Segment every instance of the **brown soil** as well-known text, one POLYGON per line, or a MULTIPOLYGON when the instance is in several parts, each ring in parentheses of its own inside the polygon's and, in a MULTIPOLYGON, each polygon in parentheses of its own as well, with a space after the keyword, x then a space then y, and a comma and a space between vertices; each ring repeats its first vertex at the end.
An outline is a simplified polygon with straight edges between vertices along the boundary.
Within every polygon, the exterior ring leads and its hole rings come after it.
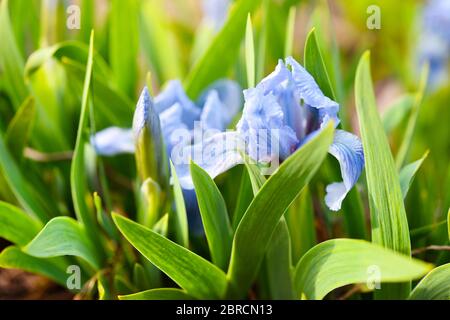
POLYGON ((66 300, 73 299, 73 294, 43 277, 28 273, 20 270, 4 269, 0 269, 0 300, 66 300))

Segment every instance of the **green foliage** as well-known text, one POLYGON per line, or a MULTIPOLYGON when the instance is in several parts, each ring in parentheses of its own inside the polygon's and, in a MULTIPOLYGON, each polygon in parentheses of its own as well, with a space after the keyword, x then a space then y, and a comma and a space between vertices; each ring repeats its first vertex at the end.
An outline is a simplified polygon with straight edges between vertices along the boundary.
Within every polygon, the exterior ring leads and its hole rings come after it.
MULTIPOLYGON (((367 184, 370 202, 372 237, 372 242, 410 256, 411 248, 407 219, 397 171, 381 121, 377 111, 370 70, 370 55, 367 51, 361 58, 357 71, 355 82, 355 98, 365 156, 367 184)), ((384 298, 406 298, 409 294, 411 284, 407 283, 383 288, 377 294, 384 298)))
POLYGON ((217 187, 214 182, 206 172, 191 161, 190 170, 195 188, 199 207, 206 236, 210 250, 213 263, 217 266, 224 270, 228 267, 232 240, 232 230, 230 225, 229 218, 225 202, 217 187))
POLYGON ((248 14, 257 8, 261 0, 245 1, 247 0, 239 0, 234 6, 226 23, 214 39, 204 54, 195 65, 185 81, 186 90, 189 96, 194 98, 198 96, 202 89, 215 80, 226 75, 229 69, 232 65, 238 53, 239 45, 245 34, 245 24, 248 14))
POLYGON ((279 220, 285 211, 312 177, 323 160, 332 141, 332 124, 329 124, 317 137, 306 144, 284 162, 262 187, 248 208, 237 228, 233 242, 230 265, 228 275, 235 289, 241 297, 248 289, 255 278, 257 270, 262 260, 270 238, 279 220))
POLYGON ((317 245, 305 254, 295 268, 295 282, 298 298, 315 299, 321 299, 334 289, 350 284, 361 283, 368 283, 373 280, 384 282, 401 282, 419 278, 429 271, 432 266, 407 256, 401 255, 377 245, 362 240, 344 239, 332 239, 317 245))
MULTIPOLYGON (((233 0, 223 25, 201 10, 202 6, 190 1, 111 0, 102 5, 90 0, 81 0, 81 29, 69 30, 66 25, 66 2, 3 0, 0 4, 0 238, 0 267, 33 272, 66 287, 70 275, 69 266, 78 265, 81 271, 80 299, 163 300, 224 299, 371 299, 450 299, 449 264, 450 219, 449 112, 450 90, 447 82, 429 85, 434 69, 424 65, 421 76, 412 58, 420 44, 414 42, 414 18, 420 17, 422 3, 411 5, 400 1, 380 0, 383 29, 367 30, 365 10, 371 3, 365 0, 351 6, 342 0, 332 2, 288 0, 233 0), (214 81, 225 77, 238 82, 243 89, 256 86, 287 55, 301 61, 325 95, 339 103, 340 128, 361 135, 365 154, 365 175, 347 195, 338 214, 327 209, 324 202, 327 183, 341 179, 338 164, 327 155, 335 130, 331 123, 273 170, 241 153, 243 163, 212 180, 206 171, 191 162, 190 171, 195 190, 183 190, 171 160, 152 161, 163 152, 151 152, 141 162, 153 169, 150 180, 132 155, 99 156, 91 136, 106 127, 130 128, 138 92, 145 83, 153 96, 157 96, 169 80, 179 79, 197 105, 199 94, 214 81), (371 47, 373 81, 367 52, 360 60, 359 53, 371 47), (351 98, 354 92, 357 122, 351 98), (426 262, 411 258, 411 251, 426 262), (411 281, 419 282, 411 293, 411 281), (380 281, 382 289, 372 289, 380 281)), ((234 129, 242 113, 237 114, 229 128, 234 129)))
POLYGON ((119 215, 115 214, 113 218, 118 228, 129 242, 145 257, 166 274, 190 295, 199 299, 218 298, 224 297, 227 282, 225 274, 218 268, 201 257, 148 229, 119 215))
POLYGON ((425 276, 414 289, 411 294, 409 298, 411 300, 450 300, 450 264, 446 264, 441 266, 434 269, 425 276))

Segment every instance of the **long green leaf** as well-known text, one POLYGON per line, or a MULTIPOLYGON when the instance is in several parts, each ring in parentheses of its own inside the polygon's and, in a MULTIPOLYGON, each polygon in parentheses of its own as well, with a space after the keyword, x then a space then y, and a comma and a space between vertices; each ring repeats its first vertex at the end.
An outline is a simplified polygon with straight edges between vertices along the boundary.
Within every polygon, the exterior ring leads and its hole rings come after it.
POLYGON ((0 254, 0 268, 20 269, 25 271, 42 275, 48 277, 61 285, 65 286, 68 275, 65 270, 56 259, 45 259, 33 257, 25 253, 15 246, 10 246, 2 251, 0 254))
POLYGON ((245 33, 247 15, 255 10, 259 5, 262 0, 239 0, 234 4, 227 21, 221 30, 216 36, 209 47, 204 54, 195 65, 185 81, 186 91, 191 98, 196 98, 202 90, 215 80, 225 76, 235 61, 238 54, 241 41, 245 33))
POLYGON ((426 89, 428 79, 429 69, 429 65, 425 64, 423 68, 420 80, 419 87, 415 97, 414 103, 408 122, 405 134, 401 145, 396 157, 396 161, 397 169, 401 168, 406 160, 411 146, 416 125, 419 114, 426 89))
POLYGON ((327 70, 318 45, 315 33, 315 29, 312 29, 308 35, 305 46, 304 55, 304 64, 305 68, 313 77, 316 81, 325 96, 329 97, 331 99, 335 100, 335 96, 327 70))
MULTIPOLYGON (((358 115, 365 155, 366 173, 370 203, 372 231, 372 241, 375 243, 407 255, 411 253, 408 224, 397 171, 379 115, 377 111, 370 70, 370 55, 367 51, 361 59, 356 74, 355 93, 356 107, 358 115)), ((386 287, 376 292, 381 298, 406 298, 410 291, 410 282, 386 287)))
POLYGON ((398 126, 406 116, 413 106, 414 102, 414 98, 411 94, 407 94, 402 96, 393 102, 385 111, 382 116, 382 120, 385 132, 388 134, 392 132, 392 130, 398 126))
POLYGON ((419 278, 431 270, 432 265, 408 257, 363 240, 345 239, 333 239, 317 245, 305 254, 296 267, 295 272, 295 283, 298 297, 314 300, 323 298, 333 290, 346 285, 361 283, 375 285, 379 282, 399 282, 408 281, 419 278))
POLYGON ((52 212, 46 207, 50 207, 48 204, 46 205, 38 194, 27 181, 20 170, 9 151, 5 143, 1 133, 0 134, 0 171, 19 202, 26 210, 28 212, 38 218, 41 222, 45 223, 53 216, 57 214, 57 212, 52 212))
POLYGON ((138 35, 139 3, 135 0, 121 1, 123 0, 112 0, 110 12, 109 57, 114 74, 114 78, 118 88, 124 93, 131 97, 135 96, 136 84, 138 77, 137 59, 138 57, 138 46, 139 40, 138 35))
POLYGON ((285 214, 286 219, 292 241, 292 260, 295 265, 303 255, 317 243, 314 219, 314 214, 311 193, 308 187, 306 187, 289 208, 285 214))
POLYGON ((411 300, 450 300, 450 264, 445 264, 434 269, 422 279, 412 292, 409 298, 411 300))
POLYGON ((16 113, 14 117, 10 123, 7 129, 5 136, 6 143, 7 143, 12 156, 17 160, 21 160, 23 156, 23 152, 28 140, 36 111, 34 101, 31 97, 28 97, 19 108, 16 113))
POLYGON ((415 176, 422 165, 425 159, 428 157, 429 151, 427 151, 422 157, 422 158, 410 164, 409 164, 402 168, 399 174, 400 183, 402 192, 403 198, 406 198, 407 195, 410 187, 412 184, 414 180, 415 176))
POLYGON ((204 170, 191 161, 190 170, 195 189, 201 216, 213 263, 224 271, 228 266, 232 240, 232 231, 225 202, 218 188, 210 176, 204 170))
POLYGON ((233 243, 230 266, 228 276, 232 282, 234 287, 230 289, 232 294, 235 289, 237 295, 244 295, 254 280, 272 234, 283 214, 316 172, 324 159, 333 137, 333 128, 331 123, 316 137, 307 143, 284 162, 262 187, 248 208, 236 231, 233 243))
POLYGON ((67 217, 57 217, 48 222, 44 228, 39 233, 24 249, 24 252, 32 256, 42 258, 47 258, 63 256, 76 256, 85 259, 93 267, 98 270, 101 266, 101 261, 97 255, 93 243, 91 242, 82 226, 74 219, 67 217))
POLYGON ((189 244, 189 235, 187 215, 181 186, 179 182, 177 174, 174 165, 170 160, 173 188, 173 192, 175 203, 175 209, 169 217, 169 228, 174 234, 175 241, 179 244, 187 248, 189 244))
POLYGON ((273 233, 268 247, 265 259, 266 267, 266 271, 271 299, 279 300, 294 299, 294 291, 292 286, 291 261, 291 251, 289 231, 285 220, 282 218, 273 233))
POLYGON ((181 67, 181 59, 180 49, 177 45, 175 35, 170 28, 171 25, 167 13, 164 11, 163 0, 156 0, 154 1, 146 1, 141 4, 140 15, 140 36, 144 54, 151 66, 152 71, 161 84, 168 80, 180 77, 182 72, 181 67))
POLYGON ((25 245, 34 238, 41 228, 42 226, 39 222, 32 218, 27 214, 20 209, 7 203, 0 201, 0 238, 3 238, 19 246, 23 246, 25 245))
POLYGON ((91 212, 86 203, 86 195, 89 194, 87 190, 87 183, 86 170, 84 162, 85 151, 85 144, 88 141, 87 132, 86 132, 89 119, 89 113, 88 106, 90 102, 90 88, 92 75, 93 61, 93 53, 94 35, 92 32, 91 36, 89 54, 86 70, 85 80, 84 84, 81 110, 76 142, 73 158, 71 165, 70 179, 71 183, 71 190, 75 211, 77 218, 83 225, 90 239, 93 243, 97 251, 98 256, 103 260, 103 255, 99 235, 99 229, 93 213, 91 212))
POLYGON ((118 228, 128 241, 145 257, 174 281, 190 295, 196 298, 203 299, 214 299, 223 298, 226 291, 227 281, 226 276, 223 271, 201 257, 183 247, 182 247, 162 236, 140 225, 114 213, 113 218, 118 228))
POLYGON ((249 15, 248 13, 246 26, 245 45, 246 62, 247 80, 247 84, 249 88, 255 87, 255 51, 254 46, 253 27, 250 13, 249 15))
POLYGON ((119 296, 119 300, 193 300, 193 298, 187 294, 183 290, 172 288, 159 288, 157 289, 153 289, 129 295, 119 296))
POLYGON ((2 75, 4 78, 4 84, 9 95, 13 103, 14 108, 17 109, 25 99, 28 91, 23 79, 24 69, 24 62, 16 42, 12 28, 8 10, 9 0, 4 0, 0 5, 0 39, 2 39, 2 48, 0 51, 0 67, 2 70, 2 75))
POLYGON ((233 230, 235 230, 240 222, 246 210, 253 199, 254 195, 252 188, 250 178, 247 169, 244 169, 242 172, 240 185, 239 189, 238 196, 236 203, 236 207, 233 214, 232 221, 233 230))

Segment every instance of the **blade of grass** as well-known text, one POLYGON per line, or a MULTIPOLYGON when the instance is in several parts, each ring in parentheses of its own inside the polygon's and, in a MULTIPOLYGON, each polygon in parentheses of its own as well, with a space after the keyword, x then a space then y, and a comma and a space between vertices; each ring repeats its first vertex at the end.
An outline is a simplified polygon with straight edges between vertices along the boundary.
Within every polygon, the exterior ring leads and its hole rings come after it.
MULTIPOLYGON (((409 256, 411 252, 408 223, 402 196, 398 174, 376 106, 370 71, 370 55, 367 51, 362 57, 358 66, 355 81, 355 94, 356 106, 360 127, 365 156, 365 164, 371 214, 372 242, 409 256)), ((395 299, 405 298, 410 294, 411 282, 385 286, 376 292, 376 298, 395 299)))

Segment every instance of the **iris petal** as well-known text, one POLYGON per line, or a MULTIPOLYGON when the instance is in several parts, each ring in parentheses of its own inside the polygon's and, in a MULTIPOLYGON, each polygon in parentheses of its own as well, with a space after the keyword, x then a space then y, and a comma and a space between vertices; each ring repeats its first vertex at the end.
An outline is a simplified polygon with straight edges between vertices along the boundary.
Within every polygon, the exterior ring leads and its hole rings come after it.
POLYGON ((117 154, 126 153, 134 153, 135 151, 133 132, 131 129, 126 129, 115 127, 110 127, 99 132, 95 135, 91 137, 91 143, 96 150, 97 154, 107 156, 113 156, 117 154))
POLYGON ((331 210, 336 211, 340 210, 342 202, 346 195, 357 181, 364 167, 364 157, 363 148, 361 142, 357 136, 342 130, 336 130, 333 143, 330 147, 329 153, 331 154, 339 161, 343 182, 330 184, 326 189, 327 193, 325 199, 326 204, 331 210))
POLYGON ((201 167, 213 178, 233 167, 243 162, 239 151, 241 142, 239 136, 236 132, 230 131, 218 133, 205 139, 202 143, 186 146, 180 150, 174 149, 171 157, 173 162, 181 185, 183 189, 193 189, 194 187, 190 173, 189 165, 191 160, 201 167))
POLYGON ((185 123, 192 130, 195 121, 199 118, 201 110, 188 98, 179 80, 174 80, 169 82, 166 87, 155 99, 155 108, 157 113, 159 114, 171 107, 177 103, 181 106, 182 112, 181 118, 183 123, 185 123))
POLYGON ((218 98, 225 107, 221 112, 221 116, 226 123, 227 127, 232 121, 241 108, 243 100, 243 96, 241 87, 236 82, 229 80, 223 79, 215 82, 206 88, 199 97, 197 105, 204 108, 206 101, 209 96, 211 92, 217 92, 218 98))
POLYGON ((304 103, 311 107, 319 110, 319 126, 324 128, 329 120, 333 120, 336 127, 339 123, 338 113, 339 109, 339 104, 324 95, 312 76, 296 61, 291 56, 286 59, 286 64, 292 68, 292 77, 296 87, 296 92, 299 98, 304 101, 304 103))

